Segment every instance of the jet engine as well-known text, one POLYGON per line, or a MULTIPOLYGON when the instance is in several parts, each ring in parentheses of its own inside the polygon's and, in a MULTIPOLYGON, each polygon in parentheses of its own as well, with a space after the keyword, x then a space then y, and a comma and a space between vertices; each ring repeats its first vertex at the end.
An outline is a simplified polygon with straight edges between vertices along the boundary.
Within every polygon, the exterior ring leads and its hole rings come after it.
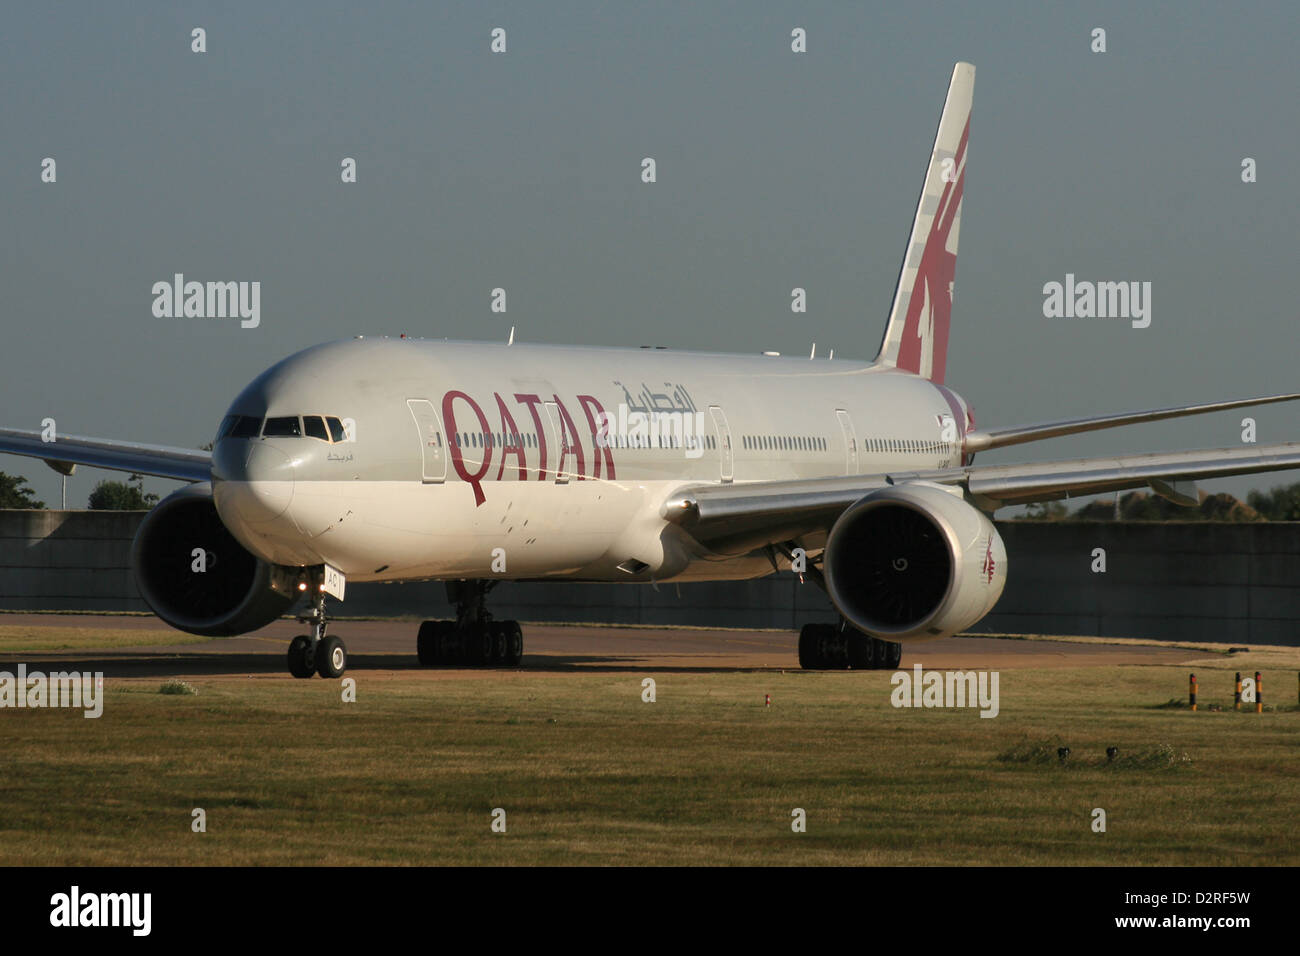
POLYGON ((190 633, 209 636, 227 636, 245 633, 266 625, 288 610, 298 597, 292 583, 239 544, 222 523, 213 502, 211 484, 202 482, 180 489, 163 500, 143 519, 132 545, 132 567, 138 590, 149 607, 169 625, 190 633), (272 586, 273 578, 280 586, 279 591, 272 586))
POLYGON ((871 492, 844 511, 830 530, 824 554, 824 572, 828 593, 835 607, 852 626, 873 637, 892 642, 931 640, 956 634, 983 618, 999 599, 1007 577, 1006 549, 994 525, 984 514, 941 485, 913 481, 871 492))

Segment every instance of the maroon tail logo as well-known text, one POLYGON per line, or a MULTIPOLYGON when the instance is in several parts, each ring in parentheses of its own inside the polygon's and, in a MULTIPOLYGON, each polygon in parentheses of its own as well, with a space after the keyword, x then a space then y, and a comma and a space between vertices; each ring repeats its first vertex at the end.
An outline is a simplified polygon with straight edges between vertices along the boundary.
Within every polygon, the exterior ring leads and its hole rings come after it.
POLYGON ((962 201, 965 173, 963 162, 968 140, 969 116, 955 156, 955 166, 961 170, 955 182, 948 182, 945 186, 929 233, 911 292, 899 349, 897 368, 920 374, 924 339, 927 333, 931 341, 932 366, 930 380, 938 384, 944 382, 951 314, 956 255, 947 251, 948 239, 962 201), (922 325, 922 309, 927 308, 926 327, 922 325))

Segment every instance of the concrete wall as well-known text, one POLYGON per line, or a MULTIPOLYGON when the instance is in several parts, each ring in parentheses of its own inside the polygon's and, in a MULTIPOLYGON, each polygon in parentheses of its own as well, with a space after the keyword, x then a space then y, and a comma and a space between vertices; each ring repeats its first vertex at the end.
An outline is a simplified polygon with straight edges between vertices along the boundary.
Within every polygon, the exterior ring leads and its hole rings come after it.
MULTIPOLYGON (((996 610, 973 629, 978 632, 1077 634, 1251 643, 1300 644, 1300 523, 1234 524, 1196 523, 1143 524, 1010 522, 998 525, 1008 548, 1008 585, 996 610), (1106 573, 1092 572, 1095 548, 1106 550, 1106 573)), ((797 628, 806 621, 835 619, 823 593, 812 583, 801 586, 789 573, 757 581, 649 586, 609 584, 501 584, 490 597, 496 616, 524 620, 797 628)), ((129 548, 142 513, 0 511, 0 609, 145 610, 129 571, 129 548)), ((433 618, 449 614, 442 584, 432 582, 400 585, 352 585, 343 609, 349 615, 414 615, 433 618)))
POLYGON ((998 607, 975 630, 984 632, 1088 634, 1240 643, 1300 644, 1300 523, 1075 523, 1065 524, 1020 522, 998 525, 1008 548, 1009 581, 998 607), (1106 573, 1096 574, 1091 571, 1093 549, 1106 549, 1106 573))
POLYGON ((45 609, 109 611, 148 610, 136 591, 130 565, 130 546, 144 512, 53 511, 0 510, 0 609, 45 609))

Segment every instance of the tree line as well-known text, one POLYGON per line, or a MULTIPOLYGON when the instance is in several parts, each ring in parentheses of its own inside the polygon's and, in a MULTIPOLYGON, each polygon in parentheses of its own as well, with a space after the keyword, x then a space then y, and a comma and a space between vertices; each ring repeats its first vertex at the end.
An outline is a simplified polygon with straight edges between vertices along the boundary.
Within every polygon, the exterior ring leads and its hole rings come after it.
POLYGON ((1254 522, 1265 521, 1300 521, 1300 482, 1266 491, 1251 490, 1244 501, 1226 493, 1210 494, 1199 492, 1199 505, 1192 507, 1178 505, 1158 495, 1142 491, 1132 491, 1118 496, 1118 508, 1115 498, 1093 500, 1072 511, 1061 501, 1037 503, 1028 506, 1025 514, 1014 520, 1053 521, 1142 521, 1149 522, 1182 521, 1254 522))
MULTIPOLYGON (((1213 494, 1200 493, 1200 503, 1194 507, 1179 506, 1155 494, 1135 490, 1119 496, 1117 509, 1115 499, 1092 501, 1072 511, 1061 501, 1031 504, 1022 516, 1009 520, 1062 521, 1070 520, 1105 521, 1209 521, 1245 522, 1266 521, 1300 521, 1300 486, 1299 482, 1265 491, 1250 490, 1245 502, 1225 493, 1213 494)), ((159 495, 143 492, 143 475, 133 473, 124 481, 103 480, 90 493, 87 506, 90 510, 148 510, 158 503, 159 495)), ((25 478, 0 472, 0 509, 45 509, 46 505, 35 497, 25 478)))

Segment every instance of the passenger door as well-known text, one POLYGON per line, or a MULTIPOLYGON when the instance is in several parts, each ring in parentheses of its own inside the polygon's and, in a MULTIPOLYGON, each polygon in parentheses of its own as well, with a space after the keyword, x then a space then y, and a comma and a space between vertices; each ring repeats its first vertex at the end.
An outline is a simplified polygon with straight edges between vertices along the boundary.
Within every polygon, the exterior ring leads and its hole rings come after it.
POLYGON ((841 428, 846 450, 845 474, 852 475, 859 473, 859 456, 855 431, 848 412, 843 409, 836 409, 836 415, 841 428))
POLYGON ((715 427, 720 455, 720 476, 722 483, 732 482, 734 478, 734 457, 730 429, 723 409, 717 405, 708 407, 715 427))
POLYGON ((407 404, 417 428, 422 458, 422 480, 426 483, 436 483, 445 481, 447 451, 440 419, 432 402, 425 399, 408 399, 407 404))

